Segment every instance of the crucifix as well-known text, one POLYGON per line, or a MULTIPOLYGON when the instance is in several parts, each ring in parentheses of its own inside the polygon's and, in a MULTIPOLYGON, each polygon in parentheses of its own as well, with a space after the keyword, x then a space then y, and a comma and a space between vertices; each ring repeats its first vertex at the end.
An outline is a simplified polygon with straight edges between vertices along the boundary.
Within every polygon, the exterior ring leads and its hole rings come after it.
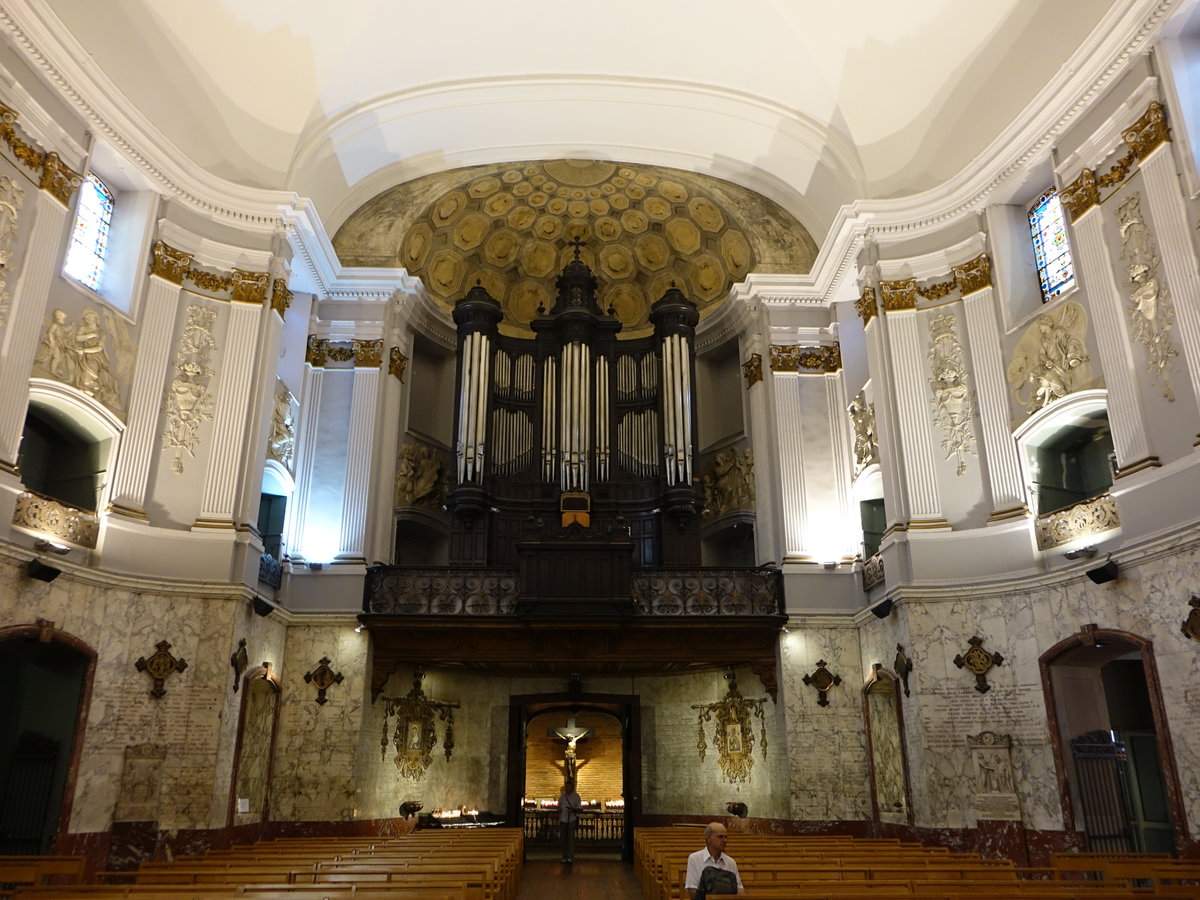
POLYGON ((572 781, 576 780, 577 770, 576 749, 577 741, 584 739, 591 734, 591 729, 576 726, 575 717, 570 717, 565 727, 548 729, 547 736, 556 737, 565 741, 566 745, 564 753, 564 779, 572 781))

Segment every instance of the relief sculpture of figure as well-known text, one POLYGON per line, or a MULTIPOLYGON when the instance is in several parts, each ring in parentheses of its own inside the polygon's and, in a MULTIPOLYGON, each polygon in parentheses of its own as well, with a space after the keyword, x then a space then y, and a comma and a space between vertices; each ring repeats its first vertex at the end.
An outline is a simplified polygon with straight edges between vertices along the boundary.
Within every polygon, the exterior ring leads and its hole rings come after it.
POLYGON ((67 313, 63 310, 57 307, 52 312, 34 360, 35 364, 57 380, 70 384, 74 382, 74 326, 67 322, 67 313))
POLYGON ((1038 316, 1019 342, 1007 371, 1008 380, 1018 402, 1031 411, 1046 407, 1075 391, 1085 388, 1090 378, 1090 357, 1084 344, 1085 314, 1077 303, 1066 303, 1058 310, 1038 316))

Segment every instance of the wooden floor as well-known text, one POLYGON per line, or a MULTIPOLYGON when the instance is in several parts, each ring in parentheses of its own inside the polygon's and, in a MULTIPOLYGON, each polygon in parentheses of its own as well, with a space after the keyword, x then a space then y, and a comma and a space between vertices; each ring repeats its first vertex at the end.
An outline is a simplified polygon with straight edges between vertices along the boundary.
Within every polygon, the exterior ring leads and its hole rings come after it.
POLYGON ((558 861, 557 854, 529 852, 525 864, 515 900, 639 900, 640 894, 631 863, 621 862, 615 854, 590 854, 579 851, 573 864, 564 864, 558 861))

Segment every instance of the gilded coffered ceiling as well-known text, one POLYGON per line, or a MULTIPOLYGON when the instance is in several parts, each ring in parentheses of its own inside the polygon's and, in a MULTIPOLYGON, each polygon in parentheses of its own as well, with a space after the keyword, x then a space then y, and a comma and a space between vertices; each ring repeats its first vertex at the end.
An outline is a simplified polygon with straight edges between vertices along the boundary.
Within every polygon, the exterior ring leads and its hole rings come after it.
POLYGON ((741 187, 708 176, 660 167, 588 160, 553 160, 472 167, 420 178, 385 191, 361 206, 339 229, 332 242, 341 262, 347 266, 400 267, 421 278, 432 297, 449 308, 478 280, 505 309, 504 330, 527 334, 529 320, 554 304, 554 279, 572 255, 571 240, 582 240, 581 257, 600 279, 599 302, 624 322, 624 337, 646 332, 650 305, 675 282, 705 313, 751 272, 808 272, 816 256, 815 243, 800 223, 775 203, 741 187))

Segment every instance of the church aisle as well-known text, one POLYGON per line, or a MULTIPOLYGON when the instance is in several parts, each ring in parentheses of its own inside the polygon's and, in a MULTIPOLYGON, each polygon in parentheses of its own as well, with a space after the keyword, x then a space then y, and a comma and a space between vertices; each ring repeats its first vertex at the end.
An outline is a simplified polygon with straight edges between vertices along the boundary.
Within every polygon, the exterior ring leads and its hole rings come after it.
POLYGON ((556 860, 529 858, 525 864, 515 900, 606 900, 638 900, 640 895, 632 864, 623 862, 611 856, 590 857, 581 854, 571 866, 556 860))

